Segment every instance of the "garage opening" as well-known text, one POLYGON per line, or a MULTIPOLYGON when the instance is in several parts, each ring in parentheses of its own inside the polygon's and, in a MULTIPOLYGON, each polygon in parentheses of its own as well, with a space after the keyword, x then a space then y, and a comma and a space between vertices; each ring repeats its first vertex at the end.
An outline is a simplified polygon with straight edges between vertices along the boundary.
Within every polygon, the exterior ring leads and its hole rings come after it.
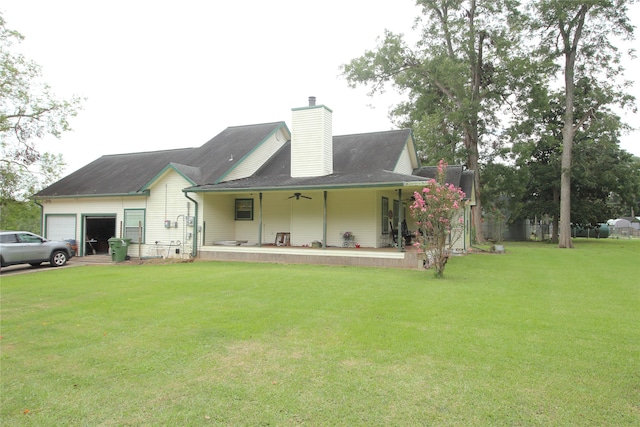
POLYGON ((108 239, 112 237, 116 236, 116 216, 85 216, 85 240, 84 255, 109 254, 109 248, 108 239))

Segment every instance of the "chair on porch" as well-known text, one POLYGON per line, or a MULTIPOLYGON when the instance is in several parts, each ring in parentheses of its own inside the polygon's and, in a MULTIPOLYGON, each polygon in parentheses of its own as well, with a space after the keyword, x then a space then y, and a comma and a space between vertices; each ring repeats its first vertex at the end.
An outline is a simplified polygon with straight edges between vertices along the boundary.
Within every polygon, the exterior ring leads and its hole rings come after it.
POLYGON ((290 246, 290 233, 288 232, 279 232, 276 234, 275 245, 278 246, 290 246))
MULTIPOLYGON (((401 235, 405 242, 404 243, 405 246, 409 246, 412 244, 412 240, 414 236, 408 229, 408 226, 406 220, 403 220, 401 224, 401 235)), ((390 220, 390 231, 392 239, 394 246, 397 246, 398 242, 398 230, 394 229, 392 222, 390 220)))

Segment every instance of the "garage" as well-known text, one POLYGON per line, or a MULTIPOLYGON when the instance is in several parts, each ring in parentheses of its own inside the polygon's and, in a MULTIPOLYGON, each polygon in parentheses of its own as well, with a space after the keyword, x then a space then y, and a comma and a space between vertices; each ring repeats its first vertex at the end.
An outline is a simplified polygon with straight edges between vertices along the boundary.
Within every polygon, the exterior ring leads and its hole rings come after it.
POLYGON ((116 218, 114 214, 113 216, 84 216, 85 244, 83 255, 109 254, 109 248, 108 239, 116 235, 116 218))
POLYGON ((61 240, 76 239, 76 215, 48 215, 46 218, 45 233, 46 233, 45 237, 50 240, 61 240))

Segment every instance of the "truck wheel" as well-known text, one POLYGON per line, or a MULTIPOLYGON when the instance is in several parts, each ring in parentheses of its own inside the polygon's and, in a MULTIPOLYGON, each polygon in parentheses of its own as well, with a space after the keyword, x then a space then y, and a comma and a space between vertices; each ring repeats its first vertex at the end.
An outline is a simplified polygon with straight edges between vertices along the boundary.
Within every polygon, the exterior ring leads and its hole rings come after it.
POLYGON ((52 255, 50 261, 51 265, 57 267, 62 266, 66 264, 68 258, 67 254, 63 251, 55 251, 52 255))

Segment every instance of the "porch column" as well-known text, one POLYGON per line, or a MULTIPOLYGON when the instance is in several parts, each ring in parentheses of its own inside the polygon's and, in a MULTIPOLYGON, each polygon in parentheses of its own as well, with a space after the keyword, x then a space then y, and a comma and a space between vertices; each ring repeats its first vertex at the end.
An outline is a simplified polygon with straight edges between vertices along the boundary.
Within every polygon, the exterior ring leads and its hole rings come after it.
POLYGON ((397 229, 396 227, 397 233, 397 241, 398 251, 401 252, 404 250, 404 240, 402 234, 403 207, 402 198, 402 190, 400 187, 398 190, 399 207, 398 218, 397 229))
POLYGON ((325 189, 324 194, 324 201, 323 222, 323 249, 326 249, 327 226, 327 192, 325 189))
POLYGON ((259 194, 259 221, 258 242, 258 247, 262 247, 262 227, 263 229, 262 220, 262 213, 263 205, 262 207, 263 194, 261 191, 259 194))

